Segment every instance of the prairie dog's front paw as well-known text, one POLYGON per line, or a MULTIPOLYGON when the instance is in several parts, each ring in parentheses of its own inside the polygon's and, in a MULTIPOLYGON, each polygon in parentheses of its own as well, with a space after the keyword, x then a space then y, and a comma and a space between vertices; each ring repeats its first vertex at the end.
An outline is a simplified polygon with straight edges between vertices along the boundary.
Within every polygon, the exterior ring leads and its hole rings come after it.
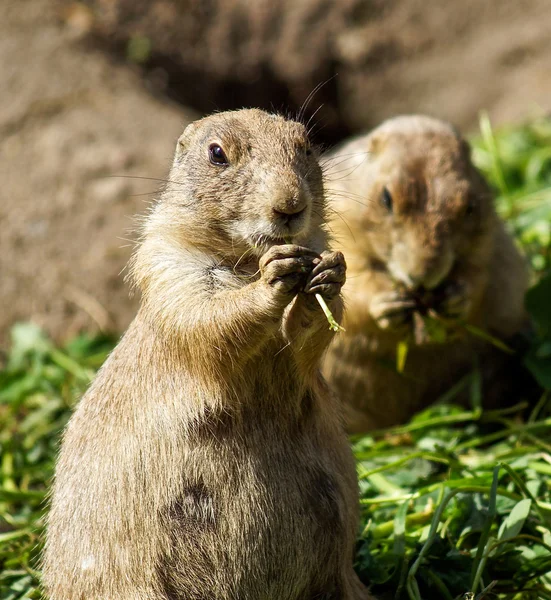
POLYGON ((442 298, 434 308, 437 314, 447 319, 461 320, 467 318, 471 308, 471 301, 469 291, 469 286, 464 282, 452 282, 443 289, 442 298))
POLYGON ((327 300, 331 300, 339 295, 340 291, 346 280, 346 263, 342 252, 331 252, 327 251, 322 253, 321 258, 317 262, 311 272, 307 280, 304 292, 311 295, 320 294, 327 300))
POLYGON ((411 320, 413 312, 416 307, 416 303, 414 299, 409 297, 402 292, 396 291, 378 293, 373 296, 370 306, 370 312, 372 317, 380 328, 384 330, 398 330, 403 329, 408 326, 411 320))
POLYGON ((286 298, 290 298, 298 293, 305 283, 306 279, 312 270, 315 259, 319 259, 319 254, 307 248, 289 244, 290 245, 273 246, 261 257, 259 264, 261 279, 273 290, 286 298))

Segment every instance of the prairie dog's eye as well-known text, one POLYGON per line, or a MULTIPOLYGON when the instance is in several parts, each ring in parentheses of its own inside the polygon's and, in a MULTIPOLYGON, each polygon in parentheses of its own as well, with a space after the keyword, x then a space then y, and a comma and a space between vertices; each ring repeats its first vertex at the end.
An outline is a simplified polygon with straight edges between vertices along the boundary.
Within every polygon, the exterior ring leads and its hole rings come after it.
POLYGON ((389 191, 385 186, 381 194, 381 202, 384 207, 389 211, 387 212, 392 212, 393 208, 393 203, 392 196, 389 191))
POLYGON ((209 159, 212 164, 218 166, 227 166, 229 163, 227 158, 223 150, 220 145, 214 143, 209 146, 209 159))
POLYGON ((313 151, 310 145, 307 145, 305 148, 305 153, 307 157, 308 157, 312 156, 313 152, 313 151))
POLYGON ((468 199, 468 202, 465 211, 465 215, 468 216, 472 216, 476 209, 476 200, 472 197, 468 199))

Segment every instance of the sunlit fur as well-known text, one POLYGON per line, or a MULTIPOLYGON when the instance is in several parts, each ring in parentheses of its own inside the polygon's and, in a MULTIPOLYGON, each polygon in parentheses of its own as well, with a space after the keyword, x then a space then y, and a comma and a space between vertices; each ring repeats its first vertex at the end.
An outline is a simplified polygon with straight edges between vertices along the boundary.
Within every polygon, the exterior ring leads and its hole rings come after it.
MULTIPOLYGON (((370 598, 351 568, 357 521, 357 489, 353 459, 341 425, 338 406, 319 373, 319 361, 332 336, 322 312, 301 295, 286 298, 259 275, 259 256, 284 238, 320 251, 326 247, 322 177, 316 158, 306 152, 308 143, 303 126, 254 109, 214 115, 189 126, 180 139, 166 190, 145 221, 143 236, 130 271, 143 296, 139 313, 81 401, 65 433, 56 471, 44 563, 44 586, 51 600, 356 600, 370 598), (304 202, 303 216, 287 230, 271 209, 304 202), (208 146, 218 142, 228 157, 228 167, 210 164, 208 146)), ((338 319, 342 313, 339 296, 329 303, 338 319)))
POLYGON ((485 398, 489 405, 504 401, 516 371, 509 368, 510 357, 475 337, 442 344, 411 341, 404 374, 395 373, 397 342, 414 333, 411 329, 381 328, 374 317, 381 300, 398 288, 407 294, 420 288, 431 289, 458 283, 466 290, 458 317, 506 341, 522 328, 525 321, 523 295, 527 285, 527 266, 496 214, 490 189, 472 164, 468 145, 448 123, 422 116, 405 116, 389 120, 369 134, 350 140, 325 158, 326 184, 331 200, 330 226, 348 261, 348 279, 344 292, 347 308, 345 320, 346 334, 339 336, 327 357, 324 372, 349 407, 348 423, 351 430, 366 430, 405 421, 417 410, 435 400, 480 360, 487 385, 485 398), (392 210, 385 206, 382 196, 385 185, 392 198, 392 210))

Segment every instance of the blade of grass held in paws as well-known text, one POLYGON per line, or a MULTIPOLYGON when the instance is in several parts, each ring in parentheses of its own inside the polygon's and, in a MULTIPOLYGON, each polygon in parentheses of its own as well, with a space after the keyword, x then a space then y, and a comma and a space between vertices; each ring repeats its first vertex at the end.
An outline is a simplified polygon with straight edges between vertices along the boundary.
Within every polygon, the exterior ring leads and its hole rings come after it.
POLYGON ((319 294, 315 294, 315 297, 323 311, 328 321, 330 329, 335 332, 342 331, 346 331, 335 319, 333 315, 323 297, 319 294))
MULTIPOLYGON (((335 332, 342 331, 346 330, 337 322, 327 304, 324 298, 319 294, 315 294, 315 297, 323 311, 328 321, 330 330, 335 332)), ((292 240, 287 239, 286 242, 287 244, 291 244, 292 240)))

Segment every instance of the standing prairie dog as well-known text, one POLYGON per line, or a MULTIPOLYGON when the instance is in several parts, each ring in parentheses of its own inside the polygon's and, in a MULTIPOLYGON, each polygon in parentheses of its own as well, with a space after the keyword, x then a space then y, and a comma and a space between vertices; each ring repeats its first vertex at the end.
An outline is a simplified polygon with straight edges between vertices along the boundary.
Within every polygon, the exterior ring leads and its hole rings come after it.
POLYGON ((55 477, 44 562, 44 587, 52 600, 357 600, 371 598, 352 570, 352 563, 357 521, 357 486, 353 458, 339 419, 339 410, 319 372, 319 361, 333 334, 313 294, 321 293, 337 317, 341 314, 340 288, 345 278, 345 263, 341 253, 326 251, 322 173, 301 124, 254 109, 215 114, 190 125, 180 137, 166 190, 147 218, 130 271, 143 296, 137 316, 80 403, 65 432, 55 477))
POLYGON ((518 372, 510 367, 520 362, 473 334, 466 334, 464 322, 506 341, 522 329, 527 319, 522 305, 528 279, 526 264, 496 214, 490 189, 471 162, 469 146, 448 123, 424 116, 402 116, 387 121, 370 133, 347 142, 327 156, 328 182, 334 210, 330 226, 348 261, 348 281, 344 292, 346 307, 345 334, 338 335, 324 362, 324 374, 346 405, 348 430, 358 432, 402 423, 445 393, 478 363, 483 377, 485 405, 492 406, 504 401, 518 372), (434 343, 426 334, 421 314, 444 320, 453 336, 443 343, 434 343), (408 339, 409 349, 403 374, 395 369, 397 344, 408 339))

